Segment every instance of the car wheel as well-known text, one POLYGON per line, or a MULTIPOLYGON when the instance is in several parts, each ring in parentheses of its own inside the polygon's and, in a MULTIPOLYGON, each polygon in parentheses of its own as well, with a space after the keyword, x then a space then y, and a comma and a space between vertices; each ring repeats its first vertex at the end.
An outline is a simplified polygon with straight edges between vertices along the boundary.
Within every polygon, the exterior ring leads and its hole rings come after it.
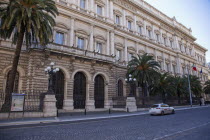
POLYGON ((175 110, 172 110, 172 114, 175 114, 175 110))
POLYGON ((161 115, 164 115, 164 111, 163 112, 162 110, 161 115))

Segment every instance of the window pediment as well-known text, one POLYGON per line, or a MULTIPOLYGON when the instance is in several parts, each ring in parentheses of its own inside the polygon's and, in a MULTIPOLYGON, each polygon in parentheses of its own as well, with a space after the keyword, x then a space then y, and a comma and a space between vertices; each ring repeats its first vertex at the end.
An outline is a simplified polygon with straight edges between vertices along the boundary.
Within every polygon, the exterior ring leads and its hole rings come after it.
POLYGON ((100 35, 96 35, 95 37, 94 35, 94 39, 97 41, 99 41, 105 43, 106 39, 102 36, 100 35))
POLYGON ((85 31, 80 29, 75 31, 76 36, 80 36, 86 38, 88 38, 89 34, 85 31))
POLYGON ((158 30, 153 31, 155 32, 155 33, 160 35, 160 31, 158 30))
POLYGON ((95 2, 96 4, 101 6, 104 7, 105 5, 105 3, 101 0, 95 0, 95 2))
POLYGON ((117 10, 114 10, 114 14, 120 16, 122 16, 123 15, 121 11, 117 10))
POLYGON ((115 47, 119 49, 123 50, 124 46, 123 44, 118 42, 119 43, 115 43, 115 47))
POLYGON ((147 30, 152 30, 152 27, 150 26, 146 26, 147 30))
POLYGON ((163 57, 161 56, 157 56, 158 61, 159 60, 163 60, 163 57))
POLYGON ((136 49, 132 46, 128 46, 128 51, 129 51, 133 53, 137 52, 136 51, 136 49))
POLYGON ((145 54, 145 51, 143 50, 139 50, 138 53, 139 53, 142 54, 140 53, 145 54))
POLYGON ((133 17, 129 16, 126 16, 126 19, 130 21, 133 21, 134 20, 133 17))
POLYGON ((144 25, 142 21, 137 21, 137 25, 142 26, 144 25))
POLYGON ((59 22, 57 22, 55 27, 61 28, 64 29, 69 30, 71 28, 69 26, 63 23, 59 22))

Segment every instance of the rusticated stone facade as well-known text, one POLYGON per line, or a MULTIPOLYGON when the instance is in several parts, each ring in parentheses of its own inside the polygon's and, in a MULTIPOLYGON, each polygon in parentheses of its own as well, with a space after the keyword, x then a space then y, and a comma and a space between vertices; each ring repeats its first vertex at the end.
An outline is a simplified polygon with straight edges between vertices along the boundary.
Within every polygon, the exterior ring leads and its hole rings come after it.
MULTIPOLYGON (((59 68, 64 77, 60 82, 61 86, 57 83, 60 87, 59 93, 64 95, 63 100, 62 109, 69 111, 75 110, 74 103, 75 103, 74 94, 77 92, 75 86, 75 74, 82 73, 85 77, 85 83, 84 90, 79 90, 79 93, 85 91, 85 108, 89 110, 96 110, 95 91, 102 89, 105 97, 99 102, 103 102, 102 108, 113 108, 113 97, 125 97, 129 94, 126 90, 125 76, 126 74, 126 66, 132 55, 148 53, 154 56, 157 61, 161 63, 161 70, 176 75, 187 74, 187 66, 196 65, 198 72, 194 72, 190 70, 190 73, 199 76, 203 82, 207 80, 208 74, 208 67, 207 69, 205 54, 207 50, 195 42, 196 38, 191 35, 192 31, 181 24, 174 18, 170 18, 165 15, 147 3, 142 0, 56 0, 56 4, 59 10, 59 15, 56 19, 56 25, 54 28, 54 43, 43 48, 38 46, 32 46, 28 50, 24 45, 18 67, 19 79, 17 91, 28 90, 41 90, 46 91, 48 86, 48 77, 43 70, 52 62, 55 62, 55 66, 59 68), (97 90, 96 78, 99 74, 103 79, 97 90), (202 67, 203 74, 199 73, 202 67)), ((0 40, 0 90, 5 91, 8 73, 11 68, 12 60, 15 46, 11 44, 11 40, 0 40)))

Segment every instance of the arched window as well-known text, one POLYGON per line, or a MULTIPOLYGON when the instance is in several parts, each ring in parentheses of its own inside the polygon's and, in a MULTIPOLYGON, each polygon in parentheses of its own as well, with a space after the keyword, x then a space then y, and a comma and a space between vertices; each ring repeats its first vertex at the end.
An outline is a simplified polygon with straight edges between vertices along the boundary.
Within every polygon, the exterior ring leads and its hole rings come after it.
POLYGON ((122 80, 118 80, 118 86, 117 84, 118 88, 118 94, 116 95, 120 96, 123 96, 123 84, 122 80))
MULTIPOLYGON (((18 93, 18 92, 19 88, 18 90, 19 82, 19 74, 20 73, 16 72, 15 81, 13 89, 13 92, 18 93)), ((10 70, 7 75, 7 78, 5 92, 7 93, 8 92, 9 84, 9 78, 11 74, 12 71, 10 70)))

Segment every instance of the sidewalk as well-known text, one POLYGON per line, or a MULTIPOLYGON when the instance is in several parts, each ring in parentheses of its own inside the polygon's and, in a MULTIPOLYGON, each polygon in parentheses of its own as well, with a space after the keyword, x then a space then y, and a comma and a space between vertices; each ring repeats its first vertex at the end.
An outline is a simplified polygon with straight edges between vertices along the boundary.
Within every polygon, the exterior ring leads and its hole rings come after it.
MULTIPOLYGON (((132 113, 122 112, 112 112, 110 115, 108 112, 100 113, 93 113, 93 112, 89 114, 87 112, 87 115, 81 115, 65 116, 46 118, 30 118, 14 119, 4 120, 0 120, 0 129, 3 129, 9 127, 18 127, 25 126, 40 125, 40 124, 44 125, 48 124, 65 123, 69 123, 87 121, 92 121, 110 119, 114 119, 119 118, 136 116, 141 115, 149 114, 148 111, 143 110, 145 111, 140 111, 132 113)), ((179 107, 174 107, 176 112, 177 111, 180 110, 193 109, 206 107, 210 107, 208 106, 193 106, 192 108, 189 106, 177 106, 179 107)))

